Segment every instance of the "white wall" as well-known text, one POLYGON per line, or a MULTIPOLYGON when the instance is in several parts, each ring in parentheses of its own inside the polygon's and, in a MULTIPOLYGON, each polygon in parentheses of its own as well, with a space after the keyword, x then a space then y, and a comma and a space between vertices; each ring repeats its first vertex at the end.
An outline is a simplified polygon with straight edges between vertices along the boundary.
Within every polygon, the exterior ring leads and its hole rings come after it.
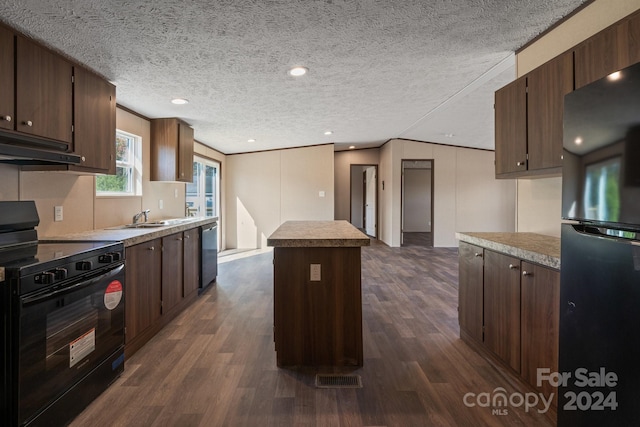
POLYGON ((266 246, 266 239, 282 223, 289 220, 332 220, 334 215, 334 156, 332 144, 319 146, 242 154, 227 155, 226 214, 227 248, 262 248, 266 246), (319 193, 324 191, 324 198, 319 193))
MULTIPOLYGON (((569 49, 640 8, 640 2, 636 0, 596 0, 585 8, 524 50, 516 56, 518 77, 523 75, 569 49)), ((517 231, 530 231, 560 237, 561 209, 561 192, 562 182, 561 177, 517 180, 517 231)))
POLYGON ((511 180, 495 180, 494 152, 403 140, 392 140, 381 147, 380 181, 385 180, 385 190, 381 192, 381 239, 390 246, 400 246, 400 217, 401 161, 413 159, 433 159, 434 177, 434 216, 433 221, 434 247, 456 247, 455 231, 515 231, 515 183, 511 180))
POLYGON ((377 148, 370 149, 341 151, 334 153, 334 161, 335 175, 334 179, 335 207, 334 218, 337 220, 344 220, 349 221, 350 217, 350 181, 351 165, 378 165, 380 160, 380 150, 377 148))

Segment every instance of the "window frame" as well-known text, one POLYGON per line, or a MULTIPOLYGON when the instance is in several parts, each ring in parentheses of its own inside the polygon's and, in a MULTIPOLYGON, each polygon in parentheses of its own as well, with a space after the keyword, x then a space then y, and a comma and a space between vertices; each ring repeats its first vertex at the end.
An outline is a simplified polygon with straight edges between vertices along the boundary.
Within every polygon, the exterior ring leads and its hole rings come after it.
POLYGON ((95 181, 95 191, 96 197, 134 197, 142 195, 142 137, 138 135, 118 129, 116 129, 116 138, 113 144, 116 144, 118 137, 123 137, 130 140, 130 156, 131 161, 125 162, 116 160, 116 170, 120 167, 126 167, 131 168, 130 185, 130 191, 123 192, 117 191, 98 191, 98 175, 95 181))

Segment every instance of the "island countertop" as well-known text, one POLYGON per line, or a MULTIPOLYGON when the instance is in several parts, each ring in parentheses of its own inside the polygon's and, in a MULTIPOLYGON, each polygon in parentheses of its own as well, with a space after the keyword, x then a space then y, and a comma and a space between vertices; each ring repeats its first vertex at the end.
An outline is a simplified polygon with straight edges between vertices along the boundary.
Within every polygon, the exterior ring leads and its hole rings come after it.
POLYGON ((524 232, 466 232, 462 233, 456 233, 456 238, 459 240, 519 258, 528 261, 536 263, 555 269, 560 269, 560 238, 536 233, 524 232))
POLYGON ((343 220, 336 221, 286 221, 267 238, 267 246, 280 247, 358 247, 370 245, 370 238, 360 231, 347 221, 343 220))

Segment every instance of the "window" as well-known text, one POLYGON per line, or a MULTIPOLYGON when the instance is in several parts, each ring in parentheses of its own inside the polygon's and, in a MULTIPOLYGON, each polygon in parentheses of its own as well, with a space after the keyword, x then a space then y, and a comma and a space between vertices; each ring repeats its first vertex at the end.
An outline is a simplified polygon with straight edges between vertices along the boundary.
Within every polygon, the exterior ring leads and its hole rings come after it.
POLYGON ((141 195, 141 177, 142 173, 141 162, 141 137, 118 130, 116 130, 116 175, 104 175, 96 177, 96 194, 100 196, 129 195, 141 195))
POLYGON ((194 157, 193 172, 193 182, 187 184, 186 193, 186 200, 188 209, 196 216, 204 216, 208 217, 219 216, 219 189, 220 181, 219 176, 220 164, 214 161, 198 157, 194 157))

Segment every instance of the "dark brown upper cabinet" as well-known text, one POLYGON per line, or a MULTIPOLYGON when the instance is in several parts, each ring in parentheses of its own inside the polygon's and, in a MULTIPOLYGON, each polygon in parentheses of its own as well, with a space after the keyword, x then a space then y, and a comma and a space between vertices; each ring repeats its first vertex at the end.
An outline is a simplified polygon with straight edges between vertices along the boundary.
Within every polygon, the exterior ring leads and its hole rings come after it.
POLYGON ((527 113, 526 78, 522 77, 495 92, 495 136, 496 178, 526 172, 527 168, 526 162, 527 158, 527 113))
POLYGON ((74 70, 74 153, 82 156, 82 162, 79 168, 110 174, 115 174, 115 125, 116 105, 115 86, 96 74, 82 67, 76 66, 74 70))
POLYGON ((0 128, 14 130, 14 64, 14 33, 4 27, 0 27, 0 128))
POLYGON ((71 145, 73 116, 72 101, 72 80, 73 66, 64 58, 21 36, 17 36, 16 51, 16 107, 15 130, 32 135, 51 139, 71 145))
POLYGON ((555 58, 527 74, 527 134, 528 170, 543 170, 562 167, 563 139, 563 122, 564 96, 573 91, 573 57, 570 51, 555 58))
POLYGON ((637 63, 640 59, 640 12, 636 12, 601 31, 575 47, 575 87, 579 88, 621 69, 637 63))
POLYGON ((151 181, 169 181, 192 182, 193 178, 193 157, 194 135, 193 130, 188 124, 181 120, 176 118, 151 119, 151 181))
POLYGON ((557 174, 561 172, 562 160, 563 116, 564 96, 573 90, 573 52, 566 52, 495 92, 495 140, 496 178, 515 178, 546 174, 557 174))

